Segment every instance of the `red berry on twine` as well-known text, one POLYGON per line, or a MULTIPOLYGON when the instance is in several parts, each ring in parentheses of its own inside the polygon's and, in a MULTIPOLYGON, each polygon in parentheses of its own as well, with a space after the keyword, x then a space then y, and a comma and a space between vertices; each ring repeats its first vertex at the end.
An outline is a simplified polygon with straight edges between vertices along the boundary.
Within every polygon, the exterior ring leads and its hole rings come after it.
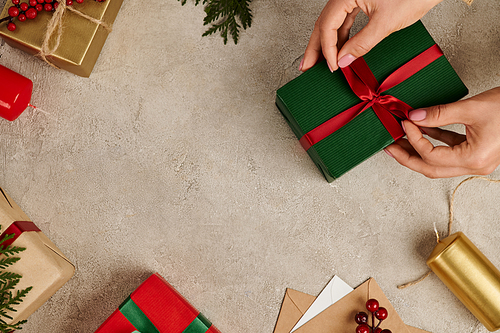
POLYGON ((380 307, 379 302, 375 299, 369 299, 366 303, 366 308, 371 314, 372 318, 370 327, 368 315, 366 312, 360 312, 355 315, 355 320, 358 325, 356 329, 356 333, 393 333, 387 329, 383 329, 379 327, 383 320, 388 319, 388 312, 386 308, 380 307), (379 324, 375 325, 375 318, 378 319, 378 323, 379 324))
POLYGON ((388 313, 387 309, 381 307, 374 313, 376 318, 382 321, 383 320, 387 319, 388 315, 388 313))
POLYGON ((377 300, 373 299, 369 299, 366 303, 366 306, 367 310, 373 313, 378 310, 379 306, 379 302, 377 300))
POLYGON ((7 29, 10 31, 15 31, 16 29, 16 25, 14 23, 10 22, 7 25, 7 29))
POLYGON ((366 324, 360 324, 362 325, 358 325, 356 329, 356 333, 370 333, 370 329, 368 325, 366 324))
POLYGON ((368 314, 364 312, 360 312, 355 316, 355 320, 357 324, 367 324, 368 320, 368 314))
POLYGON ((26 11, 26 17, 29 19, 33 19, 37 17, 38 13, 37 9, 33 8, 31 8, 26 11))
MULTIPOLYGON (((8 12, 8 16, 0 19, 0 23, 7 22, 7 29, 10 31, 15 31, 17 27, 13 21, 17 16, 18 22, 23 22, 27 19, 33 19, 37 17, 37 14, 43 10, 48 11, 53 11, 57 9, 59 5, 59 0, 25 0, 28 2, 21 2, 21 0, 11 0, 13 6, 9 7, 8 12)), ((66 1, 66 5, 71 6, 74 0, 61 0, 66 1)), ((84 0, 76 0, 76 2, 80 4, 84 2, 84 0)), ((106 0, 93 0, 100 3, 106 0)))
POLYGON ((8 9, 8 13, 10 17, 17 17, 19 14, 19 10, 16 6, 12 6, 8 9))

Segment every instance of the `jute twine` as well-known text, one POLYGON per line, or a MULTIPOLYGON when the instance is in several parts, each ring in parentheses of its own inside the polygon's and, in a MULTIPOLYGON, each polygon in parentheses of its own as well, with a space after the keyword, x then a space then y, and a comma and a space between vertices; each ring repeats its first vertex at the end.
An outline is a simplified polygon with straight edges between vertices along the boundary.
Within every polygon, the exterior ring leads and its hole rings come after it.
POLYGON ((46 59, 47 57, 53 54, 57 49, 60 45, 61 39, 63 32, 63 17, 66 11, 69 10, 78 15, 92 22, 104 27, 108 32, 112 31, 111 25, 101 20, 96 19, 79 11, 75 9, 71 6, 67 6, 65 0, 61 0, 51 19, 48 22, 42 45, 39 52, 38 56, 46 62, 53 67, 59 68, 46 59), (55 39, 54 45, 50 46, 49 42, 55 33, 56 34, 55 39))
MULTIPOLYGON (((454 204, 455 196, 459 187, 470 180, 479 179, 494 183, 500 183, 500 180, 492 179, 486 177, 480 176, 473 176, 468 178, 467 178, 462 181, 457 185, 452 194, 450 201, 449 211, 448 232, 447 236, 451 235, 452 226, 454 218, 454 204)), ((430 275, 432 272, 429 268, 428 272, 418 279, 414 281, 397 286, 398 289, 403 289, 417 284, 421 282, 430 275)), ((435 224, 434 225, 434 229, 436 236, 437 244, 441 240, 435 224)))

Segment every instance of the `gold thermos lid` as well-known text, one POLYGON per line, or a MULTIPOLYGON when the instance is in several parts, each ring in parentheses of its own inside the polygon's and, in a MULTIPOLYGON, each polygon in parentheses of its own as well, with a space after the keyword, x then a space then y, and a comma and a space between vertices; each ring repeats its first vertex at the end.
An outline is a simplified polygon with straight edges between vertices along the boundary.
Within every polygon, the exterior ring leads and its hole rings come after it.
POLYGON ((500 329, 500 272, 461 231, 456 233, 441 240, 440 240, 427 260, 427 264, 431 269, 440 279, 470 311, 489 331, 495 331, 500 329))

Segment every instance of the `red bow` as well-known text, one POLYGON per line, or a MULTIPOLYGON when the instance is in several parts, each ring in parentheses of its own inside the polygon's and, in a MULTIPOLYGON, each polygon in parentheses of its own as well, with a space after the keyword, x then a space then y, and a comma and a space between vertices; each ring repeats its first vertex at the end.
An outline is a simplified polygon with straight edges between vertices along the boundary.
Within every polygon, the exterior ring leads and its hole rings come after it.
POLYGON ((371 107, 386 129, 395 141, 404 136, 404 132, 399 123, 393 116, 393 115, 401 119, 408 119, 408 114, 413 108, 407 104, 393 96, 389 95, 383 95, 382 93, 399 84, 430 64, 443 55, 443 54, 437 43, 399 68, 391 74, 380 84, 378 82, 363 58, 359 58, 348 67, 341 68, 352 90, 363 101, 358 104, 346 110, 305 134, 299 141, 306 151, 312 146, 330 135, 349 122, 364 111, 371 107))

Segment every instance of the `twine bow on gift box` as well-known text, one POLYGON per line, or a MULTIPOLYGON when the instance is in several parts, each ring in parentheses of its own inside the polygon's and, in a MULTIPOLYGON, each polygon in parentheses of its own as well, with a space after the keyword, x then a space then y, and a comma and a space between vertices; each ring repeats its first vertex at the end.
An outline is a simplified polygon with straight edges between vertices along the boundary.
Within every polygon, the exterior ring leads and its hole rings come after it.
POLYGON ((348 67, 342 68, 344 75, 352 90, 363 101, 358 104, 344 111, 305 134, 300 140, 301 144, 306 151, 312 146, 330 135, 348 123, 360 114, 371 107, 386 129, 395 141, 403 137, 405 134, 395 116, 401 119, 407 119, 409 113, 413 108, 397 98, 383 93, 401 83, 415 74, 436 60, 444 54, 436 43, 434 45, 423 52, 399 68, 390 75, 380 84, 375 77, 367 64, 363 58, 359 58, 348 67))
POLYGON ((75 9, 71 6, 66 5, 66 0, 60 1, 58 6, 49 22, 48 22, 42 45, 39 52, 38 56, 50 65, 56 68, 60 68, 49 62, 47 57, 51 55, 56 51, 59 46, 61 41, 61 37, 63 33, 63 17, 66 11, 69 10, 74 13, 84 18, 105 28, 109 32, 113 31, 110 25, 101 20, 96 19, 79 11, 75 9), (55 33, 55 41, 54 45, 50 46, 50 41, 54 35, 55 33))

